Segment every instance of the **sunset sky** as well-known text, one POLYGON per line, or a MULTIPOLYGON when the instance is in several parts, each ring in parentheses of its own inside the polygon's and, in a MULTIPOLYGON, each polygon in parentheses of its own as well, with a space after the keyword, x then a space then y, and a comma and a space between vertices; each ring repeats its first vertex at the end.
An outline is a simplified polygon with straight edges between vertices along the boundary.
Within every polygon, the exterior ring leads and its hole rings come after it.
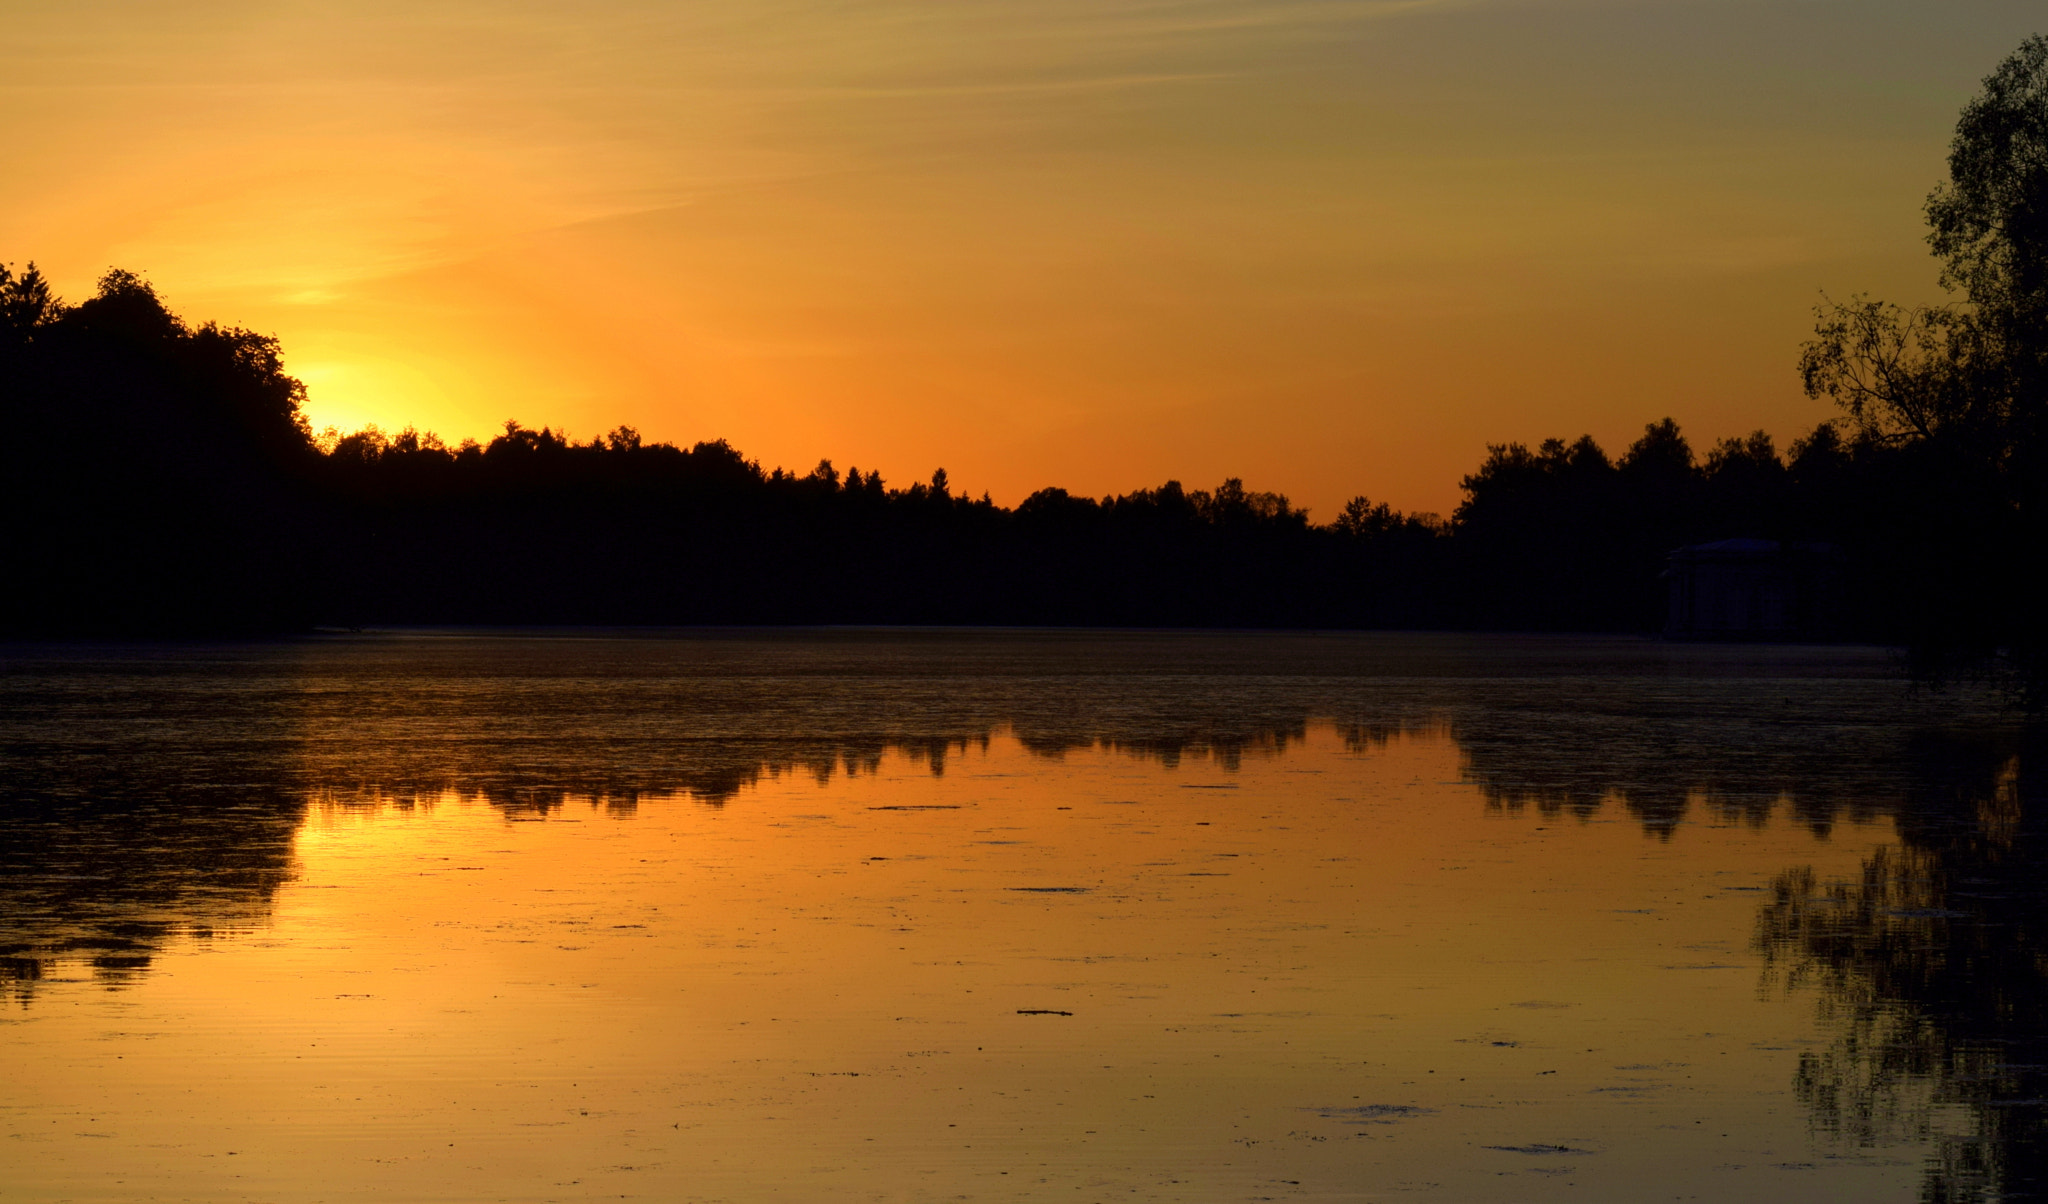
POLYGON ((0 261, 37 261, 74 302, 109 265, 142 271, 179 312, 280 335, 318 426, 416 425, 450 438, 487 437, 508 417, 586 437, 623 422, 678 443, 723 436, 768 466, 857 465, 904 485, 943 464, 956 486, 1009 504, 1048 483, 1091 494, 1237 475, 1330 515, 1352 493, 1443 512, 1488 442, 1590 432, 1617 451, 1648 420, 1671 414, 1701 443, 1761 426, 1786 441, 1829 412, 1801 395, 1793 366, 1821 289, 1924 301, 1936 295, 1919 217, 1958 110, 1997 61, 2048 20, 2038 0, 738 0, 121 2, 10 0, 0 10, 0 261))

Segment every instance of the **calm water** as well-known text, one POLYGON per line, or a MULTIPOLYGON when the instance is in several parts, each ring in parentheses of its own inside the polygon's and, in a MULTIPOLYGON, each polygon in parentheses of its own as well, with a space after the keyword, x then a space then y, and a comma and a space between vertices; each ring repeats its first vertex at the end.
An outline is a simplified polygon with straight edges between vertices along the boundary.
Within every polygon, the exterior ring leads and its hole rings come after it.
POLYGON ((1969 699, 1912 697, 1874 651, 1690 647, 1621 640, 846 631, 503 635, 399 633, 252 645, 0 649, 0 1198, 278 1200, 1883 1200, 2016 1198, 2041 1186, 2047 1063, 2038 767, 2023 730, 1969 699))

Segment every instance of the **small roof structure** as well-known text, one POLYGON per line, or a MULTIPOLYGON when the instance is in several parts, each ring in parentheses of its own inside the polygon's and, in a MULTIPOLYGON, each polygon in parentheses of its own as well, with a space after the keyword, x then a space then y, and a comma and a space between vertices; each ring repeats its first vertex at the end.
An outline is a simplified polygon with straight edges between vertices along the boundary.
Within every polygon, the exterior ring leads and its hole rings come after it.
POLYGON ((1685 639, 1772 640, 1825 637, 1836 627, 1839 607, 1839 548, 1831 544, 1782 542, 1775 540, 1741 537, 1685 546, 1669 552, 1664 576, 1669 590, 1665 635, 1685 639))

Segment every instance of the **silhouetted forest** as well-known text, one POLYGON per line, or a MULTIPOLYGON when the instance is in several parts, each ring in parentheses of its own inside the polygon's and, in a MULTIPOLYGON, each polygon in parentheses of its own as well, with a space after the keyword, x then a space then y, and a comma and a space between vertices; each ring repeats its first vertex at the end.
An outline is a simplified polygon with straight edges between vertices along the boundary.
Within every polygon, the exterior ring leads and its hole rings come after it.
POLYGON ((138 275, 112 270, 88 301, 65 305, 35 268, 0 268, 0 500, 6 516, 0 629, 13 633, 199 633, 374 624, 986 624, 1656 630, 1663 622, 1666 558, 1676 547, 1731 538, 1774 540, 1824 552, 1840 578, 1839 603, 1800 634, 1903 643, 1929 676, 1994 663, 2038 683, 2045 611, 2031 594, 2048 554, 2042 523, 2048 395, 2048 40, 2032 39, 1999 68, 1959 122, 1947 183, 1929 198, 1930 241, 1959 302, 1909 311, 1863 299, 1825 306, 1800 364, 1809 393, 1838 400, 1845 414, 1779 450, 1762 431, 1696 449, 1668 418, 1615 456, 1588 437, 1490 446, 1448 521, 1354 498, 1329 522, 1235 479, 1194 491, 1177 482, 1098 499, 1047 487, 1011 509, 954 493, 943 470, 903 488, 857 468, 767 469, 724 442, 648 443, 627 426, 588 440, 509 422, 495 439, 452 446, 414 430, 314 436, 274 338, 178 318, 138 275))
POLYGON ((1995 504, 1912 448, 1822 425, 1781 454, 1765 433, 1720 441, 1700 456, 1667 418, 1614 457, 1590 438, 1492 446, 1448 521, 1354 498, 1330 523, 1233 479, 1203 491, 1174 483, 1098 499, 1045 488, 1011 509, 954 493, 943 471, 905 488, 825 462, 802 474, 764 468, 721 440, 687 447, 645 442, 629 427, 587 441, 512 423, 488 443, 453 446, 414 431, 313 436, 274 339, 177 318, 140 277, 111 271, 90 300, 65 306, 33 268, 0 276, 0 402, 5 408, 6 628, 13 633, 193 633, 375 624, 859 623, 1655 630, 1662 624, 1665 556, 1680 545, 1734 536, 1840 544, 1858 603, 1830 635, 1908 639, 1921 624, 1964 622, 2006 539, 1995 504))

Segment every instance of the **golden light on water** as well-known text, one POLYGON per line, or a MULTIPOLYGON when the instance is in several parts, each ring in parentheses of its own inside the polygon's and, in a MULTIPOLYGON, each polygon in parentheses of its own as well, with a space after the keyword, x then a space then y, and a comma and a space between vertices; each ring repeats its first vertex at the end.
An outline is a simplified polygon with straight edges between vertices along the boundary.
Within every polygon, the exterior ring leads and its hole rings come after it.
MULTIPOLYGON (((1405 1182, 1465 1200, 1518 1199, 1565 1185, 1598 1198, 1678 1177, 1757 1199, 1804 1199, 1803 1139, 1781 1108, 1788 1048, 1816 1039, 1810 999, 1761 995, 1749 939, 1762 883, 1787 863, 1839 879, 1893 836, 1888 822, 1846 827, 1824 844, 1784 816, 1766 825, 1701 822, 1662 842, 1619 811, 1593 820, 1490 810, 1460 776, 1457 745, 1430 729, 1362 749, 1321 725, 1285 752, 1175 767, 1096 747, 1048 760, 1004 734, 950 756, 943 776, 897 752, 857 776, 767 778, 718 807, 681 797, 527 810, 449 796, 409 804, 316 805, 295 840, 295 876, 260 926, 169 946, 146 972, 104 991, 57 971, 0 1035, 15 1051, 0 1110, 48 1131, 15 1133, 12 1185, 38 1199, 90 1167, 123 1192, 168 1193, 202 1182, 277 1199, 379 1194, 769 1198, 790 1194, 1035 1198, 1077 1190, 1194 1199, 1405 1182)), ((1830 1183, 1887 1192, 1911 1162, 1835 1167, 1830 1183)))

